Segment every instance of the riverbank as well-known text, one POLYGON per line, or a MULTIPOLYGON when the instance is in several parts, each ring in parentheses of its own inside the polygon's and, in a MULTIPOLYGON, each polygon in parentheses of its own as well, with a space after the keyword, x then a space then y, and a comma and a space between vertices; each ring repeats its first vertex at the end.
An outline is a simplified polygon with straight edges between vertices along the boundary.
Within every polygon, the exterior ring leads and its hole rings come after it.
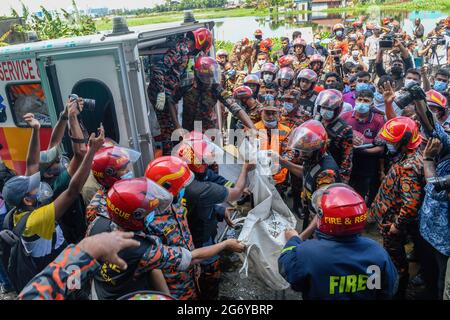
MULTIPOLYGON (((414 0, 409 2, 391 2, 380 5, 360 5, 350 8, 346 7, 326 9, 320 12, 329 13, 356 12, 368 12, 375 7, 381 11, 414 11, 429 10, 441 11, 450 13, 450 1, 446 0, 414 0)), ((229 9, 218 8, 214 9, 201 9, 193 10, 196 19, 216 19, 228 17, 243 17, 247 16, 260 17, 268 16, 270 13, 268 8, 261 9, 253 8, 245 8, 229 9)), ((183 20, 183 12, 179 11, 163 12, 142 16, 128 17, 128 26, 137 26, 151 24, 174 22, 183 20)), ((95 24, 98 31, 109 30, 112 28, 112 20, 109 18, 102 18, 96 20, 95 24)), ((312 11, 286 11, 278 15, 294 15, 307 13, 312 11)))

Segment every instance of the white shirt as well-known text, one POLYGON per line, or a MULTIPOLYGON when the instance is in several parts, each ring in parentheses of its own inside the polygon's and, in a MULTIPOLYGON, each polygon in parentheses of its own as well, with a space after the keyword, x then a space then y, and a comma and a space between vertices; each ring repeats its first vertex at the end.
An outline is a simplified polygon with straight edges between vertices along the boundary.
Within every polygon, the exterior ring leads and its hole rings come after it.
POLYGON ((368 37, 365 42, 365 46, 368 47, 367 56, 369 60, 374 60, 376 59, 376 55, 379 48, 379 42, 380 38, 379 37, 375 37, 375 35, 371 35, 373 36, 368 37))

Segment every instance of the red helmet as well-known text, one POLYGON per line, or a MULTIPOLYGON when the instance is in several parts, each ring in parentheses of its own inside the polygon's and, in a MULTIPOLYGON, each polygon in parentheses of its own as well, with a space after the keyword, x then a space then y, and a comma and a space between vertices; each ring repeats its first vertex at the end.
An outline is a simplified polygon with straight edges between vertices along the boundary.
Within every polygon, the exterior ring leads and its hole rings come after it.
POLYGON ((383 20, 383 24, 386 25, 390 23, 391 19, 389 17, 385 17, 383 20))
POLYGON ((269 38, 265 38, 267 39, 262 40, 260 44, 260 51, 268 53, 270 51, 271 51, 273 44, 272 40, 269 38))
POLYGON ((200 28, 193 31, 192 32, 195 43, 195 48, 202 51, 206 53, 208 53, 213 43, 212 38, 212 34, 210 30, 206 28, 200 28))
POLYGON ((317 62, 319 62, 323 64, 324 62, 324 57, 319 54, 315 54, 310 57, 310 63, 317 62))
POLYGON ((260 78, 255 74, 250 74, 245 77, 243 82, 245 86, 246 85, 249 84, 253 84, 260 85, 260 78))
POLYGON ((274 64, 270 62, 267 62, 263 64, 260 71, 261 71, 261 75, 262 74, 266 72, 270 73, 274 75, 275 75, 278 70, 278 69, 274 64))
POLYGON ((449 27, 450 29, 450 17, 449 15, 446 19, 446 23, 447 27, 449 27))
POLYGON ((437 91, 436 91, 432 89, 426 92, 427 102, 429 106, 441 108, 446 109, 447 107, 447 98, 437 91))
POLYGON ((253 92, 252 89, 247 86, 243 85, 238 87, 233 91, 233 97, 236 99, 241 99, 250 98, 253 96, 253 92))
POLYGON ((145 229, 145 220, 148 214, 156 210, 163 212, 169 207, 173 199, 171 194, 165 189, 149 179, 143 178, 135 178, 116 182, 109 190, 107 194, 106 204, 109 215, 112 221, 126 230, 133 231, 139 231, 145 229))
POLYGON ((223 155, 223 150, 221 149, 215 144, 205 135, 199 132, 192 131, 183 137, 183 141, 178 144, 174 149, 174 154, 184 160, 192 172, 201 173, 205 172, 208 166, 220 160, 223 155))
POLYGON ((126 168, 131 163, 135 163, 140 156, 140 153, 134 150, 116 146, 108 146, 97 151, 93 160, 91 169, 93 175, 101 185, 107 188, 111 187, 116 181, 120 180, 120 177, 116 175, 120 171, 126 168))
POLYGON ((281 80, 282 79, 290 80, 291 81, 293 80, 295 76, 295 72, 289 67, 284 67, 283 69, 282 67, 278 73, 277 78, 281 80))
POLYGON ((207 84, 220 83, 220 69, 217 61, 212 58, 208 56, 201 56, 196 59, 194 67, 195 75, 202 83, 207 84))
POLYGON ((362 27, 362 22, 360 21, 356 21, 352 23, 353 28, 358 28, 362 27))
POLYGON ((342 107, 343 101, 343 96, 341 92, 337 90, 333 89, 328 89, 320 92, 317 97, 315 102, 315 106, 316 110, 320 110, 321 107, 325 107, 329 109, 335 110, 341 107, 342 107))
POLYGON ((162 156, 164 157, 159 157, 149 163, 145 172, 145 177, 155 182, 163 187, 167 190, 174 196, 178 194, 180 190, 188 185, 193 181, 194 177, 193 173, 190 170, 185 162, 179 158, 171 156, 162 156))
POLYGON ((248 37, 244 37, 241 41, 241 44, 244 45, 249 45, 249 38, 248 37))
POLYGON ((402 142, 402 144, 406 145, 407 149, 413 150, 419 147, 422 141, 422 138, 419 132, 418 126, 415 121, 410 118, 401 116, 388 120, 384 125, 381 130, 380 135, 383 139, 390 143, 402 142))
POLYGON ((301 38, 296 38, 293 42, 293 47, 297 46, 301 46, 306 47, 307 44, 305 40, 301 38))
POLYGON ((223 56, 228 57, 228 53, 227 51, 223 49, 219 49, 216 54, 216 57, 221 57, 223 56))
POLYGON ((338 183, 334 183, 321 188, 313 193, 312 198, 312 204, 320 219, 319 226, 319 230, 326 234, 334 236, 346 236, 361 233, 364 229, 367 213, 367 208, 363 198, 359 194, 346 184, 338 183))
POLYGON ((305 79, 312 83, 316 83, 318 79, 317 73, 313 71, 314 70, 304 68, 300 71, 297 76, 297 81, 300 81, 300 79, 305 79))
POLYGON ((254 33, 255 36, 260 35, 262 36, 263 33, 261 29, 256 29, 254 33))
POLYGON ((292 65, 294 61, 294 57, 291 55, 285 55, 281 57, 280 57, 278 61, 278 66, 279 64, 280 68, 288 67, 292 66, 292 65))
POLYGON ((289 140, 289 148, 293 150, 295 149, 306 152, 311 152, 318 151, 322 154, 324 154, 326 150, 326 146, 328 137, 326 130, 322 124, 322 123, 316 120, 309 120, 294 129, 291 134, 289 140))

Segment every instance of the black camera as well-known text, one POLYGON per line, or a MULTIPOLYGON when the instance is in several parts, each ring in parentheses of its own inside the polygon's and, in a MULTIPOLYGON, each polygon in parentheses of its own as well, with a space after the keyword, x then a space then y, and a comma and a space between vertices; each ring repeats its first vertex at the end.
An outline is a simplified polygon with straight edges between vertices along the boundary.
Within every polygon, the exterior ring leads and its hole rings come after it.
POLYGON ((330 55, 339 57, 342 53, 342 50, 340 49, 332 49, 334 50, 330 50, 330 55))
POLYGON ((445 175, 447 176, 439 177, 432 177, 427 179, 427 182, 433 185, 436 191, 439 192, 443 191, 444 190, 450 190, 450 175, 445 175))
POLYGON ((440 36, 435 36, 430 38, 432 47, 435 47, 439 45, 445 45, 446 43, 446 41, 444 37, 440 36))
POLYGON ((411 81, 404 89, 400 94, 395 100, 395 102, 399 108, 403 110, 403 109, 414 101, 417 100, 426 100, 426 95, 424 91, 419 84, 415 81, 411 81))
MULTIPOLYGON (((85 110, 91 111, 91 112, 95 111, 95 107, 96 101, 93 99, 89 99, 83 98, 84 105, 83 108, 85 110)), ((71 101, 79 99, 79 96, 75 94, 71 94, 70 93, 69 98, 71 101)))
POLYGON ((386 48, 388 49, 393 48, 394 44, 394 40, 397 39, 401 41, 404 45, 404 41, 402 40, 402 36, 401 34, 390 32, 392 33, 387 34, 383 39, 379 40, 379 47, 382 48, 386 48))

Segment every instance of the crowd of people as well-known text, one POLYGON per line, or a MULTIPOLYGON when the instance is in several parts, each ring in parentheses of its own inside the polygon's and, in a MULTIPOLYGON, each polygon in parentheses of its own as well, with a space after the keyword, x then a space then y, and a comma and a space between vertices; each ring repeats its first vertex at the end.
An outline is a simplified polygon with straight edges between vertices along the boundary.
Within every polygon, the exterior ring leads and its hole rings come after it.
POLYGON ((279 256, 279 273, 306 299, 406 299, 408 286, 423 286, 425 295, 412 298, 450 299, 450 227, 449 223, 450 175, 450 109, 449 105, 450 57, 450 21, 450 17, 436 23, 436 28, 426 35, 420 20, 416 20, 413 34, 409 34, 392 18, 369 22, 357 21, 350 25, 336 24, 327 45, 318 33, 309 45, 297 30, 290 38, 281 38, 282 49, 272 53, 273 41, 257 29, 253 40, 246 38, 236 43, 232 51, 218 50, 215 59, 208 55, 213 43, 211 31, 204 28, 189 32, 164 54, 162 59, 149 67, 147 93, 158 120, 160 134, 154 137, 157 157, 148 164, 143 177, 134 177, 132 166, 141 154, 105 137, 103 127, 89 137, 78 117, 83 108, 83 99, 69 99, 53 130, 48 150, 40 151, 40 122, 30 113, 23 118, 32 129, 24 175, 17 175, 2 166, 2 185, 1 280, 3 290, 16 290, 20 299, 119 299, 137 292, 140 298, 155 291, 175 299, 218 299, 221 275, 220 258, 221 251, 244 252, 245 244, 231 238, 217 243, 218 223, 224 221, 233 228, 232 214, 235 209, 223 203, 249 203, 248 176, 257 164, 245 162, 236 181, 230 181, 219 175, 217 160, 221 141, 238 144, 230 132, 238 130, 258 137, 258 149, 270 151, 281 165, 269 178, 302 224, 297 230, 285 230, 286 245, 279 256), (367 225, 378 225, 383 244, 362 236, 367 225), (72 145, 73 155, 70 159, 61 153, 61 144, 66 131, 72 145), (218 129, 226 138, 219 141, 207 135, 209 129, 218 129), (421 266, 417 275, 410 278, 410 264, 413 260, 421 266), (182 139, 175 139, 173 134, 183 128, 182 139), (372 270, 379 275, 371 284, 372 270), (414 246, 407 254, 407 244, 414 246))

